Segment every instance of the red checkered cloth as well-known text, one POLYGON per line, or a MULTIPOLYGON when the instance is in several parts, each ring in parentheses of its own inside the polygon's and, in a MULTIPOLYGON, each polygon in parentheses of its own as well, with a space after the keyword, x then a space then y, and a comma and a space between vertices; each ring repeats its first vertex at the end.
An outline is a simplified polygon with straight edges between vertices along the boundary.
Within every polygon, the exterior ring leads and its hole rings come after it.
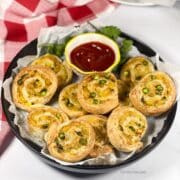
MULTIPOLYGON (((79 23, 95 18, 101 13, 111 11, 118 5, 108 0, 0 0, 0 84, 2 87, 2 80, 5 72, 8 66, 12 59, 21 48, 29 42, 38 37, 41 27, 45 27, 52 26, 57 24, 61 26, 65 26, 70 24, 79 23)), ((2 111, 2 107, 0 107, 0 154, 7 144, 11 136, 9 134, 9 128, 5 116, 2 111)))

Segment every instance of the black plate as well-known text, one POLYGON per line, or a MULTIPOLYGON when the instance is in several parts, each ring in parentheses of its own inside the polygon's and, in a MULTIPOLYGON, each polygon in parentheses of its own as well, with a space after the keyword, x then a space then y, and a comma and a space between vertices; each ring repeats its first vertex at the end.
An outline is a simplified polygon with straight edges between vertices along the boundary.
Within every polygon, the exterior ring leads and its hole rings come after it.
MULTIPOLYGON (((173 122, 176 112, 177 107, 177 103, 173 106, 169 112, 166 120, 162 129, 159 133, 156 138, 153 138, 152 143, 143 149, 141 152, 137 153, 130 158, 121 163, 121 164, 114 165, 86 166, 79 166, 81 165, 73 166, 65 166, 61 165, 54 161, 46 157, 40 153, 41 149, 41 148, 32 142, 28 140, 21 137, 18 127, 14 124, 13 119, 13 114, 8 111, 9 107, 9 103, 4 99, 4 91, 2 88, 2 105, 8 122, 11 128, 18 139, 27 147, 31 150, 43 160, 50 165, 59 169, 69 171, 71 172, 82 173, 90 174, 95 173, 102 173, 107 172, 112 169, 126 166, 133 162, 134 162, 143 157, 147 154, 158 145, 168 132, 173 122)), ((28 55, 35 55, 37 52, 36 48, 37 44, 37 40, 34 40, 23 48, 16 56, 13 60, 8 69, 5 75, 4 80, 5 80, 11 76, 11 73, 12 69, 16 67, 18 59, 28 55)), ((145 54, 145 55, 150 57, 155 55, 155 52, 149 47, 143 43, 132 37, 122 32, 122 36, 133 40, 135 45, 141 53, 145 54)))

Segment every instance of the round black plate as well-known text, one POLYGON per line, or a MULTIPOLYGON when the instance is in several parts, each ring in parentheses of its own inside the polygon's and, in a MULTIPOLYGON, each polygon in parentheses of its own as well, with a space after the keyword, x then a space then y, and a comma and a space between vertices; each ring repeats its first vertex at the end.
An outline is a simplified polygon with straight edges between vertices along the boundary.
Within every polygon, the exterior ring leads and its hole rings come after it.
MULTIPOLYGON (((102 173, 107 172, 113 168, 118 168, 129 165, 131 163, 141 158, 147 154, 153 149, 157 146, 157 145, 165 136, 168 132, 173 122, 176 112, 177 107, 177 103, 173 106, 169 112, 166 120, 162 129, 159 133, 156 138, 153 139, 151 144, 144 148, 141 152, 137 153, 133 156, 120 164, 115 165, 85 166, 79 166, 81 165, 73 166, 65 166, 61 165, 54 161, 46 157, 40 153, 41 149, 41 148, 32 142, 28 140, 21 137, 18 127, 14 124, 13 119, 13 114, 8 111, 9 107, 9 103, 4 99, 4 91, 2 88, 2 95, 1 93, 2 101, 2 105, 8 122, 11 128, 18 139, 27 147, 31 150, 43 160, 50 165, 62 170, 79 173, 85 173, 89 174, 96 173, 102 173)), ((35 55, 37 52, 36 48, 37 44, 37 40, 34 40, 23 48, 16 56, 13 60, 8 69, 5 75, 4 80, 5 80, 11 76, 12 69, 16 67, 18 59, 28 55, 35 55)), ((122 32, 122 36, 133 40, 135 45, 141 53, 145 54, 145 55, 150 57, 155 55, 155 53, 151 48, 134 38, 122 32)))

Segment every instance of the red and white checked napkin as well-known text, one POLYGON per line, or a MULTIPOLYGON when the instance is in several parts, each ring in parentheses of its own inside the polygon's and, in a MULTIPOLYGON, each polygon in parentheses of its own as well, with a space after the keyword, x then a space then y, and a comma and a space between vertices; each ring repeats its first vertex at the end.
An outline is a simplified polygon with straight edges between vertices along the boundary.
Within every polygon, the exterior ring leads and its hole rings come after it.
MULTIPOLYGON (((118 5, 108 0, 0 0, 0 86, 2 86, 2 82, 4 74, 8 66, 12 59, 23 46, 37 37, 41 28, 44 27, 52 26, 57 24, 61 26, 65 26, 70 24, 79 23, 98 17, 99 14, 114 10, 113 9, 118 5)), ((10 141, 12 137, 8 124, 7 124, 5 116, 2 110, 2 106, 0 103, 0 155, 10 141)))

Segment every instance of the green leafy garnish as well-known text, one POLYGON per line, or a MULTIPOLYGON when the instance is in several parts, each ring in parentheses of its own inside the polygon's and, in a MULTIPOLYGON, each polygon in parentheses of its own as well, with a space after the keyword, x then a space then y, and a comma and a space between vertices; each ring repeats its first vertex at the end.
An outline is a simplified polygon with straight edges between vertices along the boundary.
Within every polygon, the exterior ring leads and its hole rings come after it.
POLYGON ((128 59, 128 54, 131 49, 132 49, 133 41, 131 40, 125 39, 122 41, 122 45, 121 43, 120 47, 121 61, 120 62, 113 70, 113 72, 119 72, 120 68, 121 65, 125 63, 128 59))
POLYGON ((118 27, 114 26, 106 26, 101 28, 97 31, 100 33, 105 35, 114 40, 115 40, 120 36, 121 32, 121 31, 118 27))
POLYGON ((133 41, 131 40, 124 39, 120 48, 121 56, 121 60, 120 64, 124 64, 126 61, 128 57, 128 52, 132 49, 133 41))
POLYGON ((65 47, 68 42, 68 41, 73 37, 69 36, 63 41, 65 42, 58 44, 43 44, 42 47, 42 55, 48 53, 53 54, 59 57, 63 56, 65 48, 65 47))

